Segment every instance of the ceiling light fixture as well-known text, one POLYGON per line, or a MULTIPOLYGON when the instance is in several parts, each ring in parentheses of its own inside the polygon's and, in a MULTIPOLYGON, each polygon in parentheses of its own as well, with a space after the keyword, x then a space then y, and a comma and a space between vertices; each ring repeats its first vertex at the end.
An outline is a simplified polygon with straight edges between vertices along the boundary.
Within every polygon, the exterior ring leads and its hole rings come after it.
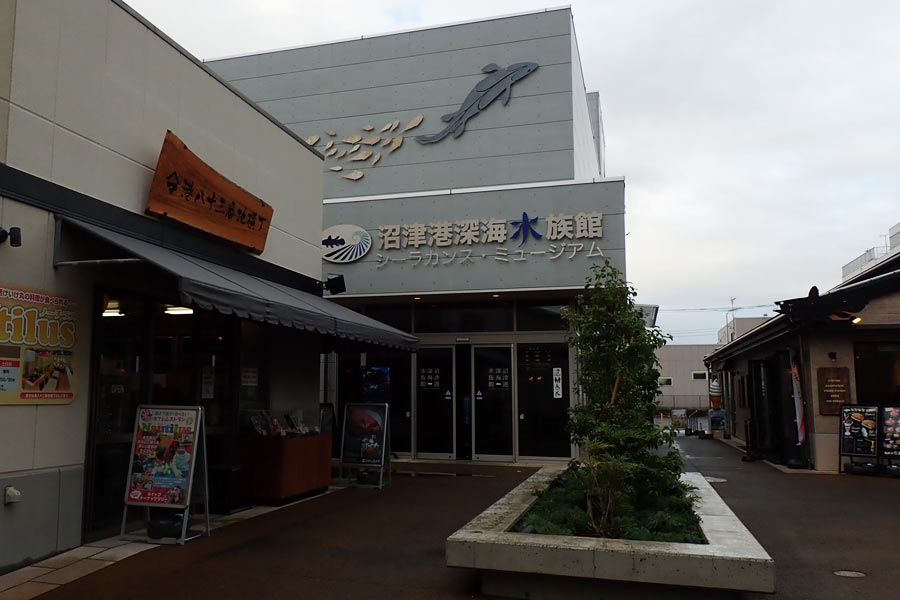
POLYGON ((164 312, 168 315, 192 315, 194 311, 192 308, 179 306, 173 306, 167 305, 164 312))
POLYGON ((861 317, 857 316, 851 320, 851 323, 855 325, 860 323, 863 319, 861 317))

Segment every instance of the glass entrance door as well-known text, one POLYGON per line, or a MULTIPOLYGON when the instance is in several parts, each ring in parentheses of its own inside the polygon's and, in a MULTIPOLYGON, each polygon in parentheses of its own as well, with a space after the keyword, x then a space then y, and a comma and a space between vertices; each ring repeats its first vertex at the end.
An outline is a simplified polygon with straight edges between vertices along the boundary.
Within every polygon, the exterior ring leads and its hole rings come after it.
POLYGON ((477 460, 513 460, 513 394, 514 378, 512 368, 512 346, 473 346, 472 356, 473 440, 473 458, 477 460))
POLYGON ((519 456, 532 457, 555 457, 566 458, 571 456, 571 448, 566 428, 569 403, 569 388, 568 347, 564 344, 519 344, 517 349, 518 413, 518 424, 519 456))
POLYGON ((416 375, 415 379, 416 399, 416 440, 418 457, 452 459, 456 457, 455 438, 455 377, 454 352, 452 347, 420 348, 416 356, 416 375))

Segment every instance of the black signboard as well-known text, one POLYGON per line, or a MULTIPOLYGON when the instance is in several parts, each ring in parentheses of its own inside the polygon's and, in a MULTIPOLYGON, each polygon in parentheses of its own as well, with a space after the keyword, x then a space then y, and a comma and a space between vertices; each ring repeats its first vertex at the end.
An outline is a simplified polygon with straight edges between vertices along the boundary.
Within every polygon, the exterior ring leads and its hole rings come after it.
POLYGON ((900 458, 900 406, 895 406, 891 407, 882 407, 882 453, 884 457, 900 458))
POLYGON ((708 414, 710 426, 710 431, 725 431, 725 411, 721 409, 710 409, 708 414))
POLYGON ((345 408, 341 452, 341 463, 345 465, 381 467, 385 464, 389 404, 359 403, 347 403, 345 408))
POLYGON ((877 457, 878 414, 879 406, 869 406, 843 405, 841 409, 841 435, 840 454, 848 456, 877 457))

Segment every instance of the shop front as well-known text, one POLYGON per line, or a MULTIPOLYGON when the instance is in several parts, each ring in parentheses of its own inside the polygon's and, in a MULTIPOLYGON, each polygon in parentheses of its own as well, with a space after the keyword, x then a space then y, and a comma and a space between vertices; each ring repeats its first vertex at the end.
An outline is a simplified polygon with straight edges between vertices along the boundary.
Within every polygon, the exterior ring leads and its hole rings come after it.
POLYGON ((814 287, 808 297, 778 301, 780 315, 716 350, 704 359, 723 383, 723 392, 730 433, 746 441, 749 454, 791 467, 837 472, 847 469, 876 474, 900 474, 900 430, 898 426, 900 410, 900 338, 897 334, 899 297, 897 291, 900 263, 897 255, 820 295, 814 287))
MULTIPOLYGON (((0 573, 119 531, 124 507, 138 405, 203 407, 211 504, 218 510, 234 510, 243 499, 278 500, 327 486, 330 475, 329 437, 320 415, 321 352, 379 349, 412 351, 415 338, 324 299, 319 237, 322 227, 322 155, 253 104, 120 1, 86 3, 12 3, 9 23, 13 33, 0 46, 0 108, 4 115, 0 124, 0 486, 11 499, 0 507, 0 530, 10 543, 0 545, 0 573), (288 477, 286 472, 303 473, 314 463, 315 478, 288 477)), ((191 435, 159 433, 158 466, 135 476, 155 486, 178 443, 201 444, 191 435)))

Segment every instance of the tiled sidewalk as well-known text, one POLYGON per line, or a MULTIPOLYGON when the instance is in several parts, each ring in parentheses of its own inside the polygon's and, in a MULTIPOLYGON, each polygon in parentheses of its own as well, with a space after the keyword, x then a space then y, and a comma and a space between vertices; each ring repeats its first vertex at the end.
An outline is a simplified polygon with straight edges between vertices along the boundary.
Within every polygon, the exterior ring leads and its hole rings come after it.
MULTIPOLYGON (((147 550, 157 547, 158 544, 126 541, 113 537, 89 543, 4 575, 0 576, 0 600, 27 600, 106 567, 114 563, 147 550)), ((210 515, 210 531, 227 525, 291 506, 319 496, 315 496, 280 506, 258 506, 230 515, 210 515)), ((328 494, 342 488, 332 487, 324 493, 328 494)))

